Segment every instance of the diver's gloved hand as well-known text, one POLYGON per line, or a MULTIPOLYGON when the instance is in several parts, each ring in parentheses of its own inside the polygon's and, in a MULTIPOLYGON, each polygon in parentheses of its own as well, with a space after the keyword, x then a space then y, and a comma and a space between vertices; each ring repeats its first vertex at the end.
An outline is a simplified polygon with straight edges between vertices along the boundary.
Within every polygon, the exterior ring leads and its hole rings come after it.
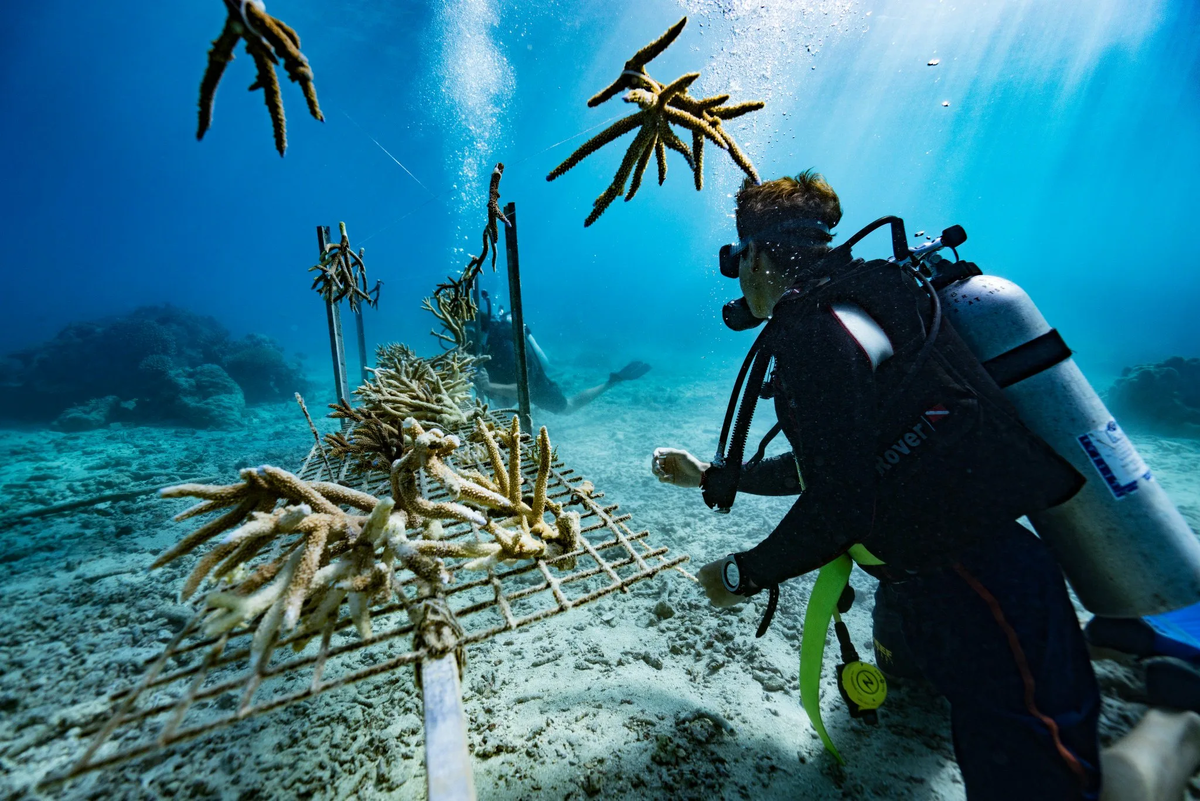
POLYGON ((610 373, 608 384, 615 384, 625 381, 638 379, 643 376, 651 369, 649 365, 643 362, 635 360, 624 367, 618 372, 610 373))
POLYGON ((725 587, 721 574, 724 558, 706 564, 697 572, 697 580, 712 605, 719 608, 729 607, 747 601, 746 597, 729 592, 725 587))
POLYGON ((683 487, 694 488, 699 487, 704 473, 710 466, 685 450, 669 448, 658 448, 653 452, 652 465, 652 472, 661 482, 683 487))

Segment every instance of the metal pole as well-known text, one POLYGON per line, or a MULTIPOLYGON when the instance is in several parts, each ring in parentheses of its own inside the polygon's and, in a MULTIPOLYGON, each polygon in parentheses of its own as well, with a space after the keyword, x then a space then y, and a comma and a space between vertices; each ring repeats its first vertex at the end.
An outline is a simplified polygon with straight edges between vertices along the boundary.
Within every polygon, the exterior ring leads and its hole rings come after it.
POLYGON ((361 377, 361 381, 365 383, 368 379, 368 364, 367 360, 363 316, 361 306, 355 313, 356 321, 357 337, 361 377))
MULTIPOLYGON (((360 369, 360 381, 364 383, 368 380, 368 367, 362 307, 361 304, 355 312, 356 320, 357 339, 360 369)), ((359 248, 359 258, 364 260, 365 256, 364 248, 359 248)))
MULTIPOLYGON (((481 276, 477 276, 472 288, 472 300, 473 304, 477 310, 477 314, 473 330, 472 353, 477 356, 483 355, 482 328, 480 314, 482 314, 481 276)), ((493 321, 489 320, 489 324, 493 321)))
MULTIPOLYGON (((326 305, 328 327, 329 327, 334 380, 335 384, 335 395, 338 401, 348 403, 350 396, 347 380, 343 337, 340 312, 337 304, 327 300, 326 305)), ((330 227, 317 225, 317 230, 320 256, 324 257, 330 234, 330 227)))
POLYGON ((475 796, 471 759, 468 747, 466 716, 462 705, 460 679, 455 653, 451 653, 440 658, 423 660, 420 665, 424 707, 425 756, 427 779, 427 801, 475 801, 475 796))
POLYGON ((505 229, 506 258, 508 266, 509 286, 513 336, 517 373, 518 408, 523 429, 530 432, 532 431, 525 330, 523 314, 517 235, 517 223, 515 203, 511 202, 505 206, 505 215, 509 222, 505 229))

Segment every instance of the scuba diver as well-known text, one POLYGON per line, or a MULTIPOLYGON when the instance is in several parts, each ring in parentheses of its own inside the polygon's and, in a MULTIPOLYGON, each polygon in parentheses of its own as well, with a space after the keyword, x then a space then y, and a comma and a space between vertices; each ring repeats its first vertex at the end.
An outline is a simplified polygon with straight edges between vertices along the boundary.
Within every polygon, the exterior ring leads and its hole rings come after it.
MULTIPOLYGON (((1100 695, 1086 645, 1059 566, 1046 544, 1016 520, 1060 504, 1079 492, 1085 477, 1024 424, 1010 401, 942 314, 932 284, 891 260, 862 261, 849 251, 872 227, 832 249, 830 231, 842 218, 839 198, 823 177, 811 171, 760 184, 745 183, 735 199, 739 245, 722 248, 721 273, 738 279, 744 296, 725 308, 726 323, 740 331, 769 320, 742 369, 745 386, 730 451, 723 455, 738 389, 735 390, 717 458, 709 464, 681 449, 658 448, 651 467, 661 482, 702 489, 707 505, 727 512, 736 493, 801 496, 771 534, 757 546, 704 565, 697 577, 714 606, 731 606, 769 589, 768 619, 781 582, 822 568, 810 598, 804 633, 812 627, 818 596, 833 599, 844 613, 846 580, 854 562, 880 581, 876 602, 898 616, 905 646, 922 673, 950 703, 954 747, 969 799, 1088 799, 1098 797, 1100 782, 1098 730, 1100 695), (771 398, 791 452, 765 458, 766 442, 743 464, 745 435, 758 397, 771 398)), ((853 648, 831 603, 815 632, 815 669, 807 643, 801 646, 801 698, 827 748, 837 756, 805 683, 805 669, 818 671, 830 614, 837 620, 844 653, 853 648)))
MULTIPOLYGON (((486 368, 477 371, 476 386, 479 393, 508 402, 517 401, 517 366, 513 336, 512 316, 501 307, 493 314, 490 296, 486 291, 481 291, 484 308, 479 309, 472 333, 478 345, 477 352, 490 357, 486 368)), ((607 381, 567 397, 557 383, 548 377, 546 370, 549 361, 526 325, 527 363, 530 403, 552 413, 571 413, 577 411, 619 383, 640 378, 650 370, 650 365, 639 361, 633 361, 617 372, 611 373, 607 381)))

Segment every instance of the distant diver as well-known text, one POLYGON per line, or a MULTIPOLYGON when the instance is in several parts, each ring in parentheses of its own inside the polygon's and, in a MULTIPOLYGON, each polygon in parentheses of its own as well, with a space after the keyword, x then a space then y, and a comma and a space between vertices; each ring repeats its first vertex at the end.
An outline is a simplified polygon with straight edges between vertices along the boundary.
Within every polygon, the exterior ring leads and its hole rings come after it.
MULTIPOLYGON (((485 307, 479 310, 472 334, 480 340, 479 351, 490 358, 477 374, 476 387, 481 394, 507 402, 514 402, 517 398, 517 368, 511 315, 500 308, 493 311, 487 292, 481 292, 485 307)), ((532 404, 549 412, 560 414, 575 412, 618 384, 640 378, 650 370, 650 365, 635 360, 616 372, 610 374, 608 380, 568 397, 557 383, 548 377, 547 371, 548 359, 526 325, 527 364, 530 398, 532 404)))
POLYGON ((820 569, 806 612, 801 660, 801 699, 828 750, 842 760, 820 720, 817 692, 827 622, 836 619, 842 657, 838 684, 854 715, 872 720, 887 685, 877 669, 860 662, 838 614, 848 608, 847 578, 854 563, 880 581, 876 603, 899 618, 900 639, 881 644, 880 657, 908 652, 918 669, 950 702, 955 752, 971 799, 1096 799, 1100 783, 1098 727, 1101 695, 1059 565, 1044 542, 1017 522, 1018 517, 1061 504, 1078 492, 1086 479, 1022 422, 1010 401, 945 318, 929 280, 893 260, 855 260, 849 250, 871 227, 836 249, 828 245, 842 214, 837 193, 812 171, 760 184, 745 183, 736 198, 737 244, 722 249, 721 273, 739 279, 744 296, 724 310, 727 324, 740 331, 771 318, 742 370, 746 387, 735 422, 728 416, 717 460, 707 464, 683 450, 659 448, 652 469, 662 482, 702 489, 707 504, 725 512, 739 490, 759 495, 801 495, 773 532, 760 545, 704 565, 697 577, 714 606, 730 606, 786 580, 820 569), (743 465, 742 451, 755 400, 769 396, 792 452, 767 458, 764 445, 743 465))

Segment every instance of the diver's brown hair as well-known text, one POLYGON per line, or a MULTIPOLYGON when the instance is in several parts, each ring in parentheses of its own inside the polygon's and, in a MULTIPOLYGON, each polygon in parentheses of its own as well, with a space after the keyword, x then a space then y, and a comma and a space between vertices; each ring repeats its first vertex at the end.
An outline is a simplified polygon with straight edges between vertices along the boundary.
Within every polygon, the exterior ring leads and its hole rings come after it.
MULTIPOLYGON (((775 226, 783 220, 797 218, 812 218, 820 221, 832 228, 841 220, 842 212, 838 195, 821 174, 810 168, 794 177, 787 176, 756 185, 747 178, 736 197, 736 221, 739 237, 743 239, 753 238, 756 233, 775 226)), ((817 231, 815 238, 822 242, 828 242, 832 237, 817 231)))

